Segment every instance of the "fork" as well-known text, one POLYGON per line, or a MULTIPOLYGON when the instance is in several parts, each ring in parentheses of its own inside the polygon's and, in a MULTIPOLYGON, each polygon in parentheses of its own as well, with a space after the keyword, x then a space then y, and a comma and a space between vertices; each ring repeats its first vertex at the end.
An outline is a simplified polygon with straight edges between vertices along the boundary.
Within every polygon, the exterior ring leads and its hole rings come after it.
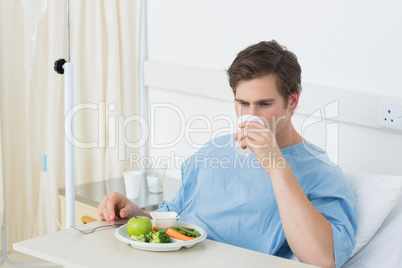
POLYGON ((123 225, 124 224, 116 224, 114 225, 102 225, 92 228, 84 230, 79 229, 73 226, 70 226, 74 229, 81 232, 81 233, 85 234, 89 234, 95 231, 96 229, 108 227, 113 228, 119 227, 123 225))

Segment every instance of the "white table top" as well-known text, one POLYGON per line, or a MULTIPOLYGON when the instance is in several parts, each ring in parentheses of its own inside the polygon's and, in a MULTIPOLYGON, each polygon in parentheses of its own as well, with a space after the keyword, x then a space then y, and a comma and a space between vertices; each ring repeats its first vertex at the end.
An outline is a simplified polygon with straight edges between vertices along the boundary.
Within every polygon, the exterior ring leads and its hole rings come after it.
MULTIPOLYGON (((51 262, 70 267, 173 267, 177 268, 184 267, 274 267, 288 267, 292 268, 303 267, 314 267, 308 265, 226 244, 207 239, 190 248, 182 248, 178 251, 166 252, 154 252, 139 250, 132 247, 118 240, 114 236, 114 232, 117 228, 108 228, 96 230, 94 233, 85 235, 72 228, 39 237, 15 243, 13 246, 14 250, 51 262)), ((83 229, 107 223, 105 222, 96 221, 83 226, 77 227, 83 229)))

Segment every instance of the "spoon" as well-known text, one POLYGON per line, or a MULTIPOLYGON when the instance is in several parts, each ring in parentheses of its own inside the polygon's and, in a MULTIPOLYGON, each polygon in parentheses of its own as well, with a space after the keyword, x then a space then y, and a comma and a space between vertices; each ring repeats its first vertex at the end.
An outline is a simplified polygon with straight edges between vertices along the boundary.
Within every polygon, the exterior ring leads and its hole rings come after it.
POLYGON ((176 219, 177 219, 182 212, 189 206, 192 201, 191 199, 186 206, 177 214, 176 219))

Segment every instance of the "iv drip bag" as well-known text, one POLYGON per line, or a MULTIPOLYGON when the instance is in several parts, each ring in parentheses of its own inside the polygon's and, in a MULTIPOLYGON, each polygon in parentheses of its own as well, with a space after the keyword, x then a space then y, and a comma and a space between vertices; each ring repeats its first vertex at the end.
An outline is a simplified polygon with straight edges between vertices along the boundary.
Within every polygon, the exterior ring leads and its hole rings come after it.
POLYGON ((25 14, 28 16, 33 25, 33 26, 37 26, 38 23, 41 18, 45 12, 47 8, 47 0, 21 0, 25 14))

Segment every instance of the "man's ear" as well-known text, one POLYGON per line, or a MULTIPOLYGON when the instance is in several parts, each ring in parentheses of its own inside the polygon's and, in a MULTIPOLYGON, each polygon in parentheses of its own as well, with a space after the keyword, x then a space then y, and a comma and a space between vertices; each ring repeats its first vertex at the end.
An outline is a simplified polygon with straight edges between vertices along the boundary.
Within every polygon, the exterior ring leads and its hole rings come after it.
POLYGON ((300 91, 297 91, 299 92, 293 94, 289 97, 288 104, 289 108, 291 112, 295 112, 294 111, 297 107, 299 100, 300 95, 300 91))

